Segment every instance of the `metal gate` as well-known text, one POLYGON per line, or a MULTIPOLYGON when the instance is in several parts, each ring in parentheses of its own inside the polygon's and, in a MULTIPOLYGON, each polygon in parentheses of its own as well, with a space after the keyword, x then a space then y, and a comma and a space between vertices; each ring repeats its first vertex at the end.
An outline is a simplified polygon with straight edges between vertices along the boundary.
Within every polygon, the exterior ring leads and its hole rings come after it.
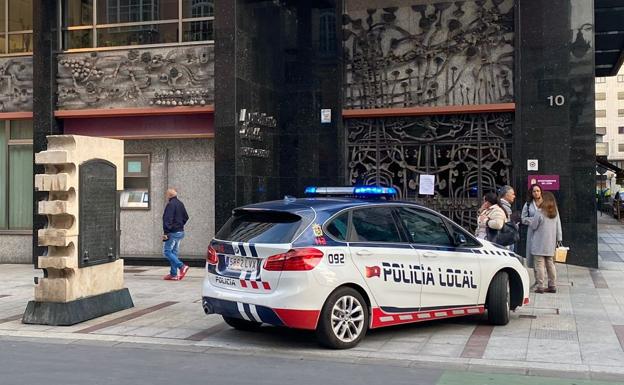
POLYGON ((443 213, 467 229, 472 230, 476 227, 476 212, 480 204, 480 197, 485 193, 492 191, 509 182, 512 168, 511 153, 513 113, 487 113, 477 114, 355 119, 345 119, 348 176, 350 184, 376 184, 396 187, 402 200, 414 201, 443 213), (419 177, 422 173, 435 175, 435 196, 419 195, 419 177))

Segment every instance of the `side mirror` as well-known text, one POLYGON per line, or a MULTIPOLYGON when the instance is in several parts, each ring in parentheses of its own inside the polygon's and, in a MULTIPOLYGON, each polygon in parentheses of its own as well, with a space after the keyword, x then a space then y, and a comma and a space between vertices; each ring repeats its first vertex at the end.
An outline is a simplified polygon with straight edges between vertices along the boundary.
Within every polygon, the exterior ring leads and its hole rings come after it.
POLYGON ((454 234, 454 241, 456 246, 458 246, 463 245, 467 243, 466 237, 463 234, 456 232, 454 234))

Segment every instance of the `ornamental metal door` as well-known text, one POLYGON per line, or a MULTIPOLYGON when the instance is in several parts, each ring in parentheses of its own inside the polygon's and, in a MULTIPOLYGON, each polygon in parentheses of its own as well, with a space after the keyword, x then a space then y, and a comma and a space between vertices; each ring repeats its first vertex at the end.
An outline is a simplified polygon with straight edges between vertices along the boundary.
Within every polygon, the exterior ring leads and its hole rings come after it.
POLYGON ((480 204, 480 196, 509 183, 512 167, 511 154, 513 114, 508 113, 445 115, 436 116, 360 119, 345 119, 348 176, 350 184, 376 184, 396 187, 401 199, 417 202, 442 213, 472 232, 476 226, 476 212, 480 204), (419 176, 423 174, 435 175, 435 196, 419 195, 419 176))

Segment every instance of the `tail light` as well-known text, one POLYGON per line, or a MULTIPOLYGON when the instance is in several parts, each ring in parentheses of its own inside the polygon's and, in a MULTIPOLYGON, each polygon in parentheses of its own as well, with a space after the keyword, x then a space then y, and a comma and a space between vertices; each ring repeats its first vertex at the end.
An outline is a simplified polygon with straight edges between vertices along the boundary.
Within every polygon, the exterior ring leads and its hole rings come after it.
POLYGON ((322 251, 314 248, 303 248, 299 249, 292 249, 285 253, 274 255, 267 258, 264 263, 264 269, 270 271, 308 271, 314 269, 322 259, 323 255, 322 251))
POLYGON ((208 264, 210 264, 214 265, 218 264, 218 257, 215 249, 211 246, 209 246, 207 252, 207 254, 206 259, 208 264))

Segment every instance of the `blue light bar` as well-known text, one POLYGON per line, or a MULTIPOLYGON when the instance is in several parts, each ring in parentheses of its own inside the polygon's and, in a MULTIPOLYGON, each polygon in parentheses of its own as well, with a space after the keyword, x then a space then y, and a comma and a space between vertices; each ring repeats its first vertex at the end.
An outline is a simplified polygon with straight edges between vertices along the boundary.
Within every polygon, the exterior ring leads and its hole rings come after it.
POLYGON ((322 187, 310 186, 305 189, 305 194, 308 196, 347 196, 363 198, 387 197, 397 196, 397 190, 392 187, 368 186, 338 187, 322 187))

